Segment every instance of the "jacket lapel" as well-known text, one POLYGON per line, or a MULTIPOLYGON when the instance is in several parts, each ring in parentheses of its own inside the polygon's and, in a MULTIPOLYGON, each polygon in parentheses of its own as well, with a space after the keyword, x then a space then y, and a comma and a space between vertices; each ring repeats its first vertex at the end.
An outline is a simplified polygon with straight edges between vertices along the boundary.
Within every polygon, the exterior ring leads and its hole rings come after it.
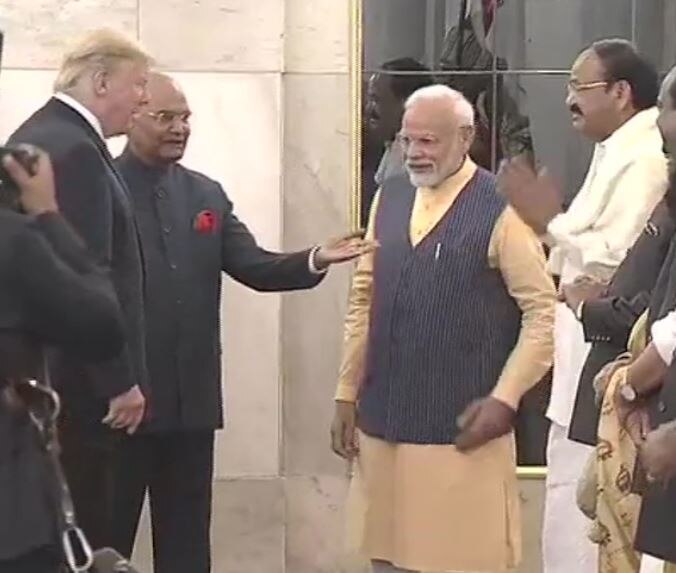
POLYGON ((134 231, 141 265, 142 277, 145 278, 145 260, 139 231, 129 191, 123 178, 117 169, 106 143, 86 119, 73 108, 55 98, 51 98, 43 109, 47 112, 55 114, 79 126, 94 143, 112 178, 115 182, 116 195, 129 215, 134 231))

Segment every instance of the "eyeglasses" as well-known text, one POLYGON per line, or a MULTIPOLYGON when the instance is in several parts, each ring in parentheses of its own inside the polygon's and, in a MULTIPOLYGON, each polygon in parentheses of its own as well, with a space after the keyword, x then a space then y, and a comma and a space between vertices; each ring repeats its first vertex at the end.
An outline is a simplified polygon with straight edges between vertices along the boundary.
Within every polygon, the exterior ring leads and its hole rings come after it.
POLYGON ((567 86, 568 90, 575 92, 580 92, 608 86, 610 82, 601 80, 586 82, 580 82, 574 79, 572 79, 567 82, 567 86))
POLYGON ((183 124, 188 124, 191 116, 190 112, 178 112, 164 111, 152 112, 148 111, 143 113, 156 121, 160 126, 170 126, 177 120, 183 124))

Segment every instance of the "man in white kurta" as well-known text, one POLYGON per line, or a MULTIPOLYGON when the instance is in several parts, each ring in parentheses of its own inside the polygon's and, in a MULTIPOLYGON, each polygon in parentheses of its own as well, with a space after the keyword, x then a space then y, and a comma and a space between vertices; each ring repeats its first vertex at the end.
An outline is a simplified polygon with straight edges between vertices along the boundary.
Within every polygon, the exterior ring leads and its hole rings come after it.
MULTIPOLYGON (((548 268, 564 285, 586 277, 603 283, 609 280, 640 233, 653 209, 663 196, 667 186, 667 166, 656 121, 658 113, 655 107, 659 88, 657 73, 635 50, 631 44, 623 40, 598 41, 579 56, 573 65, 566 102, 572 114, 574 128, 595 142, 594 154, 585 181, 569 209, 563 214, 559 194, 549 177, 542 173, 538 176, 518 160, 506 164, 499 176, 501 188, 517 211, 552 247, 548 268)), ((576 506, 576 485, 592 447, 568 439, 568 432, 579 379, 589 348, 580 322, 581 306, 574 311, 563 303, 558 303, 555 317, 555 349, 552 393, 547 414, 551 422, 547 454, 548 473, 543 538, 544 573, 594 573, 597 569, 597 550, 587 537, 589 523, 576 506)))

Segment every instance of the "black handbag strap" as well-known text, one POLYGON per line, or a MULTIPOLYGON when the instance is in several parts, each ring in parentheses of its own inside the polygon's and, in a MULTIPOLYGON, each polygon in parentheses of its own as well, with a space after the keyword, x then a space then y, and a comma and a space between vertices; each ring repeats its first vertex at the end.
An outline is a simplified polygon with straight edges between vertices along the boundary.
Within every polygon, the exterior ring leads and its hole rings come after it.
POLYGON ((31 421, 37 432, 40 444, 46 455, 53 474, 53 484, 52 491, 57 515, 60 540, 67 566, 74 573, 84 573, 90 570, 94 561, 91 547, 82 530, 77 524, 73 501, 60 460, 57 436, 57 422, 61 407, 59 395, 51 385, 47 360, 44 352, 42 352, 41 382, 31 378, 18 384, 17 390, 26 405, 31 421))

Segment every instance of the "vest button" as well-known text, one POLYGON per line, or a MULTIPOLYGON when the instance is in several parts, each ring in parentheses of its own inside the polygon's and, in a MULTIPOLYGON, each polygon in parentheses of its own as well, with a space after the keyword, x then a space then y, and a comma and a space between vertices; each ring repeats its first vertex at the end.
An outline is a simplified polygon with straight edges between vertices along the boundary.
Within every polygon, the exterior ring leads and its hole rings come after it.
POLYGON ((658 404, 658 410, 662 413, 666 412, 667 408, 666 403, 665 405, 664 401, 660 400, 658 404))

